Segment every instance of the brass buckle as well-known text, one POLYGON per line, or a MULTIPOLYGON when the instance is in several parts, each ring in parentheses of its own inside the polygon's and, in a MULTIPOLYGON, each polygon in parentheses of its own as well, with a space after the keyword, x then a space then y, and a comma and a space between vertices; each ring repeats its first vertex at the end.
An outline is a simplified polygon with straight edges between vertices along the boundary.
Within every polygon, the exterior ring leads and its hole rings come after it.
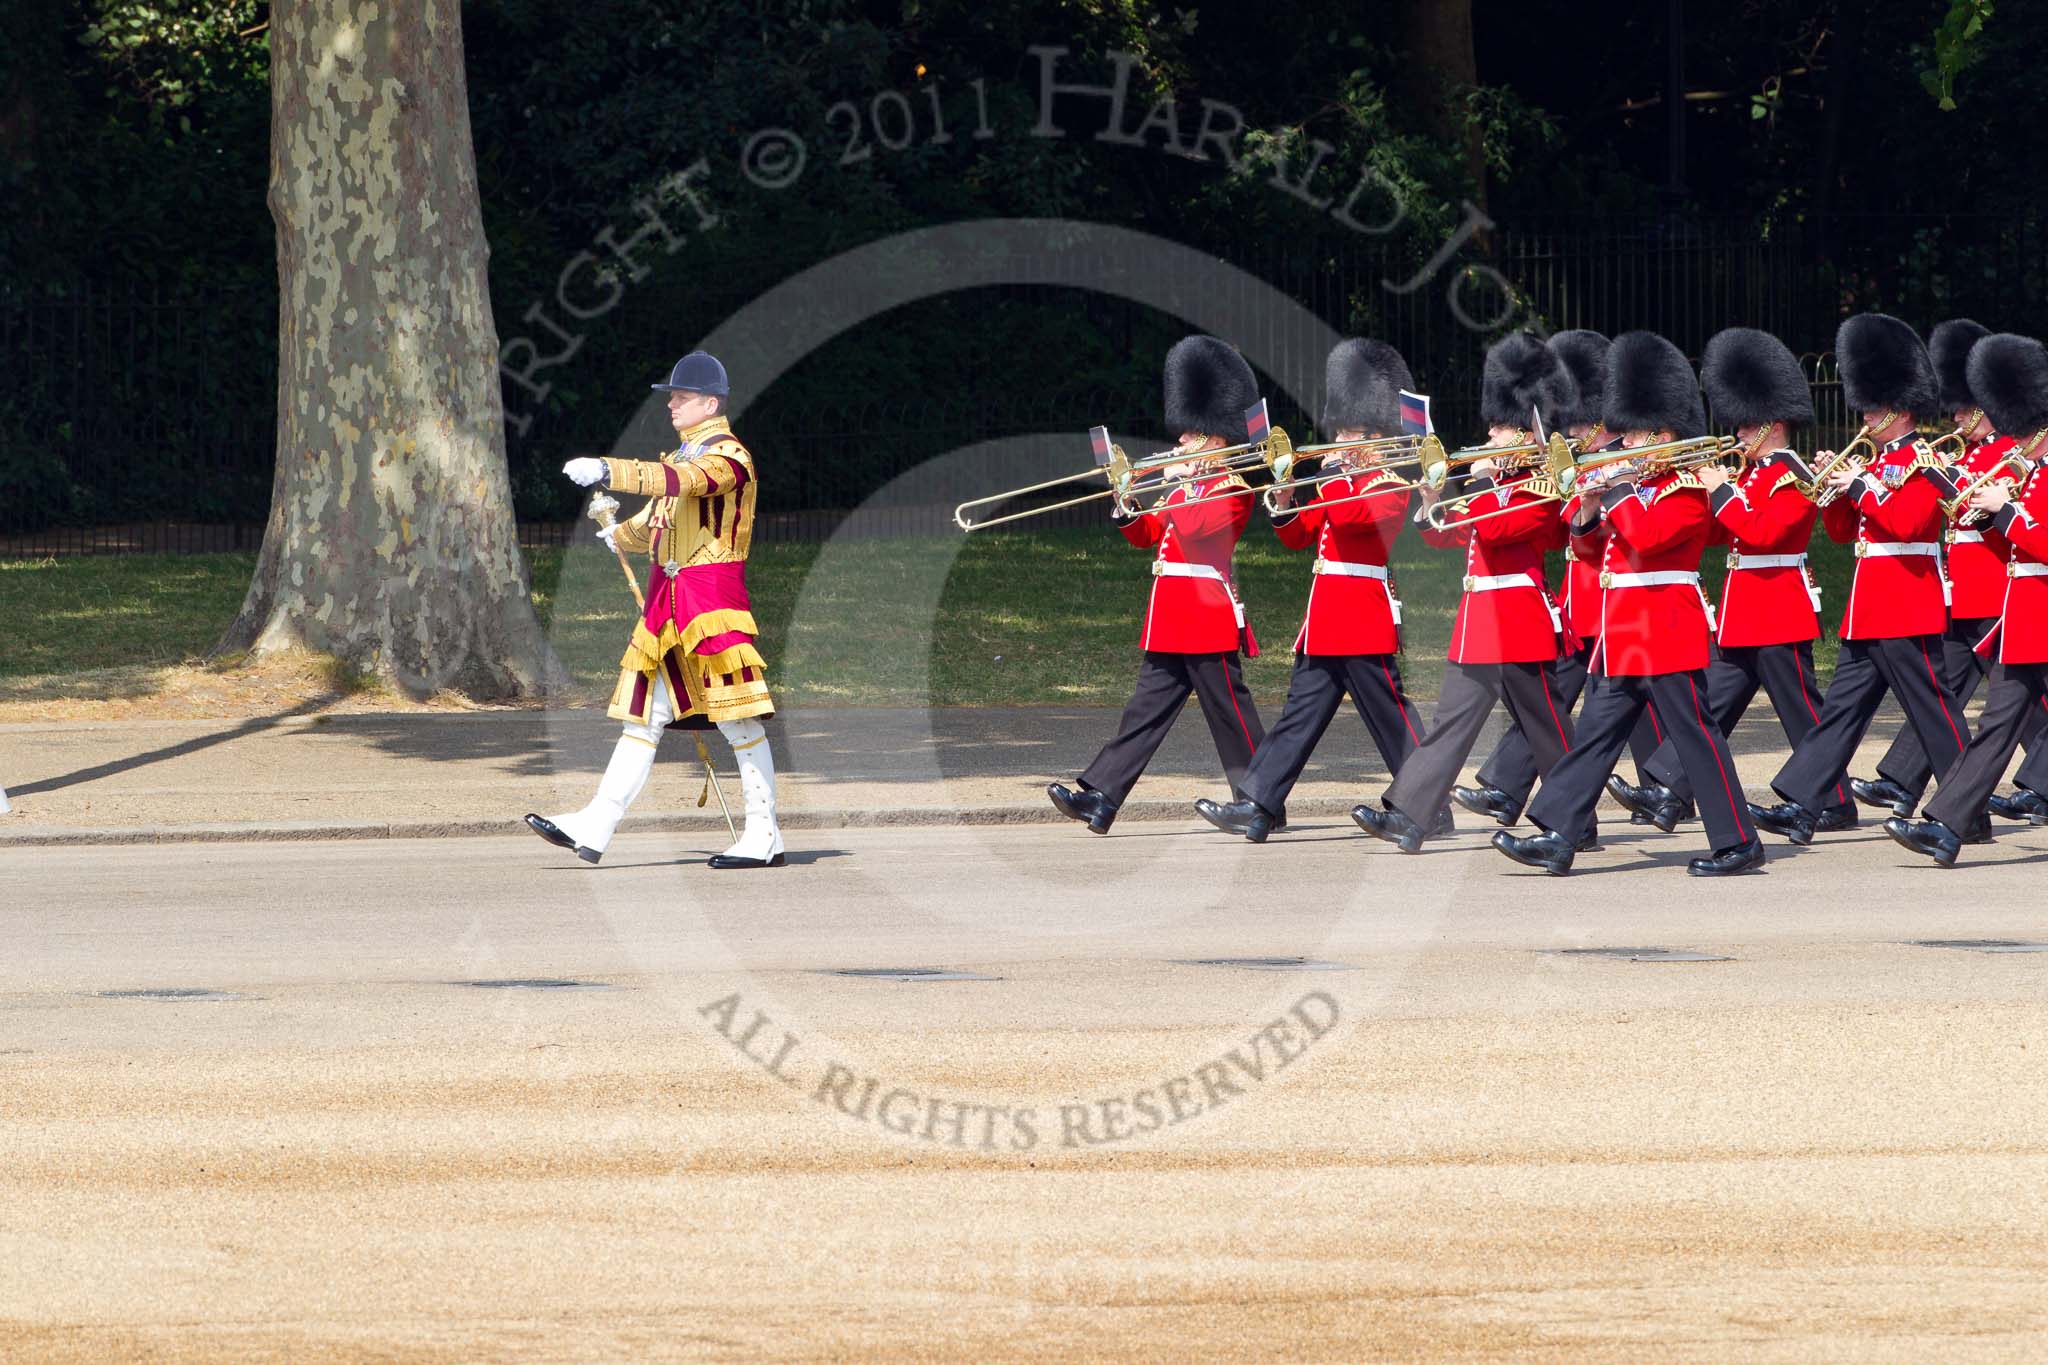
POLYGON ((1868 556, 1868 542, 1859 540, 1855 546, 1854 557, 1860 560, 1868 556))
POLYGON ((1603 591, 1611 589, 1613 586, 1614 574, 1610 571, 1603 571, 1600 575, 1599 583, 1603 591))
POLYGON ((1463 580, 1463 591, 1470 593, 1475 590, 1477 581, 1476 577, 1468 575, 1463 580))

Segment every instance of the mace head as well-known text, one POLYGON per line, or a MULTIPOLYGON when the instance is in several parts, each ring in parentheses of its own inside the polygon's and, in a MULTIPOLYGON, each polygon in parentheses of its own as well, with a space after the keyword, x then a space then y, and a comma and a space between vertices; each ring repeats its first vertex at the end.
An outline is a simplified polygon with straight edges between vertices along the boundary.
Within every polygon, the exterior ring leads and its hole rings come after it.
POLYGON ((609 527, 615 524, 616 514, 620 506, 618 500, 607 493, 600 492, 588 503, 587 514, 601 527, 609 527))

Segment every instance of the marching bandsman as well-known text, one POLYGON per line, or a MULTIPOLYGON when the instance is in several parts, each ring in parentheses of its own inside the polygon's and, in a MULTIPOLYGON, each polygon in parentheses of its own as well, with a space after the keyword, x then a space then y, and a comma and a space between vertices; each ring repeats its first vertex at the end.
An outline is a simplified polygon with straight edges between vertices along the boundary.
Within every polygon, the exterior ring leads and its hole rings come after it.
MULTIPOLYGON (((1588 512, 1607 524, 1601 550, 1604 618, 1575 746, 1547 775, 1527 815, 1543 832, 1526 838, 1499 831, 1492 842, 1508 857, 1558 876, 1567 873, 1607 780, 1645 708, 1653 705, 1686 768, 1702 775, 1696 799, 1711 842, 1711 855, 1688 864, 1693 876, 1726 876, 1762 867, 1764 851, 1749 818, 1729 746, 1706 705, 1706 675, 1712 619, 1700 583, 1699 564, 1714 524, 1708 497, 1696 476, 1648 453, 1640 466, 1603 481, 1598 507, 1588 512)), ((1609 430, 1623 432, 1622 447, 1635 450, 1702 436, 1706 425, 1698 384, 1682 352, 1660 335, 1634 331, 1616 339, 1610 351, 1603 421, 1609 430)), ((1593 529, 1585 518, 1574 533, 1593 529)))
POLYGON ((1973 828, 1982 820, 1986 802, 2014 755, 2025 727, 2048 703, 2048 472, 2043 471, 2042 452, 2048 445, 2048 350, 2034 339, 2000 333, 1980 340, 1970 353, 1967 377, 1997 431, 2018 438, 2034 468, 2015 494, 1997 481, 1985 483, 1971 496, 1971 508, 1987 516, 2011 548, 2002 612, 1980 648, 1995 664, 1979 730, 1954 764, 1942 772, 1938 794, 1928 803, 1923 821, 1892 817, 1884 828, 1900 845, 1952 867, 1973 828))
POLYGON ((1258 402, 1257 379, 1234 347, 1213 336, 1195 335, 1177 342, 1166 357, 1163 377, 1165 421, 1187 459, 1186 478, 1152 510, 1133 516, 1115 514, 1122 533, 1135 547, 1154 550, 1153 585, 1140 642, 1142 661, 1136 687, 1115 734, 1079 778, 1075 790, 1055 781, 1047 789, 1055 808, 1099 834, 1107 833, 1120 807, 1193 693, 1198 699, 1233 793, 1241 793, 1245 774, 1264 731, 1243 677, 1239 653, 1255 657, 1258 653, 1231 575, 1234 550, 1249 518, 1253 496, 1245 480, 1202 454, 1247 440, 1246 412, 1258 402))
MULTIPOLYGON (((1602 602, 1597 546, 1590 536, 1585 544, 1596 552, 1583 556, 1568 542, 1560 605, 1565 625, 1566 650, 1556 665, 1559 693, 1569 709, 1578 705, 1588 680, 1587 666, 1597 642, 1602 602)), ((1565 415, 1565 431, 1583 455, 1608 449, 1620 440, 1600 423, 1609 339, 1596 331, 1572 330, 1554 334, 1545 344, 1558 355, 1573 379, 1577 397, 1565 415)), ((1539 776, 1528 741, 1517 724, 1511 723, 1477 776, 1477 787, 1454 787, 1453 798, 1469 810, 1510 826, 1517 823, 1539 776)), ((1661 740, 1652 711, 1647 710, 1630 742, 1640 774, 1661 740)), ((1577 498, 1566 502, 1560 514, 1568 524, 1577 517, 1577 498)))
MULTIPOLYGON (((1399 667, 1399 606, 1387 559, 1409 511, 1412 482, 1391 471, 1375 450, 1335 451, 1336 472, 1320 481, 1306 506, 1293 508, 1293 489, 1268 494, 1277 536, 1290 549, 1316 548, 1311 587, 1285 707, 1253 757, 1238 800, 1225 804, 1198 799, 1196 810, 1215 827, 1260 843, 1281 822, 1287 796, 1348 692, 1390 772, 1397 772, 1420 738, 1420 725, 1403 687, 1399 667)), ((1394 348, 1380 341, 1352 338, 1339 343, 1327 357, 1323 428, 1333 442, 1363 442, 1401 434, 1400 393, 1415 385, 1405 361, 1394 348)))
MULTIPOLYGON (((1967 707, 1991 662, 1976 649, 1996 624, 2004 603, 2010 547, 1994 528, 1984 527, 1976 512, 1961 507, 1946 527, 1946 569, 1951 591, 1950 622, 1942 642, 1943 681, 1960 704, 1967 707)), ((1990 330, 1969 319, 1951 319, 1935 326, 1928 341, 1939 386, 1942 411, 1951 413, 1967 448, 1950 477, 1963 482, 1997 468, 2018 444, 2014 436, 1995 431, 1967 385, 1967 360, 1972 349, 1990 330)), ((1905 727, 1878 765, 1878 779, 1851 781, 1852 792, 1866 805, 1889 807, 1895 815, 1910 817, 1918 806, 1933 774, 1913 728, 1905 727)), ((2037 711, 2021 740, 2030 747, 2047 714, 2037 711)))
MULTIPOLYGON (((1819 637, 1819 591, 1806 564, 1818 511, 1801 486, 1809 472, 1790 448, 1790 430, 1814 422, 1811 389, 1792 352, 1776 337, 1751 328, 1729 328, 1710 339, 1701 366, 1702 383, 1716 420, 1734 429, 1741 446, 1737 471, 1732 477, 1716 464, 1702 465, 1695 475, 1709 495, 1716 524, 1709 543, 1730 545, 1707 684, 1707 708, 1724 735, 1731 735, 1760 688, 1767 692, 1785 735, 1794 749, 1818 720, 1821 695, 1815 672, 1812 643, 1819 637)), ((1665 744, 1647 766, 1661 789, 1632 786, 1616 776, 1608 784, 1617 801, 1669 832, 1693 799, 1695 782, 1672 745, 1665 744)), ((1853 828, 1857 813, 1847 790, 1838 785, 1829 795, 1818 828, 1853 828)))
MULTIPOLYGON (((1543 555, 1565 540, 1555 498, 1539 496, 1522 487, 1534 471, 1528 460, 1505 459, 1473 463, 1465 490, 1469 512, 1493 514, 1422 532, 1427 544, 1465 550, 1466 574, 1435 720, 1375 807, 1361 803, 1350 814, 1363 830, 1414 854, 1438 826, 1454 784, 1494 705, 1501 701, 1528 738, 1538 770, 1548 772, 1572 745, 1572 723, 1556 679, 1563 619, 1547 588, 1543 555)), ((1553 431, 1576 399, 1574 383, 1559 356, 1531 334, 1516 332, 1490 348, 1483 369, 1481 412, 1494 446, 1532 445, 1535 415, 1553 431)), ((1434 491, 1425 484, 1424 501, 1434 503, 1434 491)))
MULTIPOLYGON (((1967 720, 1940 675, 1938 659, 1948 616, 1940 543, 1944 528, 1942 461, 1915 437, 1915 413, 1931 412, 1939 399, 1932 361, 1914 329, 1895 317, 1874 313, 1850 317, 1839 328, 1836 343, 1844 395, 1851 411, 1859 413, 1878 455, 1867 469, 1853 464, 1829 474, 1822 519, 1832 540, 1855 545, 1856 567, 1843 623, 1837 666, 1818 720, 1771 783, 1781 803, 1754 811, 1758 824, 1799 844, 1809 844, 1887 690, 1897 699, 1936 771, 1947 771, 1968 741, 1967 720)), ((1988 838, 1988 817, 1969 830, 1988 838)))
POLYGON ((725 411, 731 388, 720 361, 699 350, 683 358, 654 390, 667 392, 670 417, 682 445, 658 461, 575 458, 563 470, 574 482, 652 499, 634 517, 599 532, 610 546, 652 558, 644 614, 634 629, 608 713, 625 727, 592 801, 579 812, 552 817, 529 814, 525 822, 540 836, 593 864, 598 862, 626 811, 644 788, 665 730, 717 728, 730 744, 740 769, 746 825, 737 842, 708 861, 715 870, 781 867, 786 859, 776 816, 775 771, 763 719, 774 714, 745 582, 758 487, 753 457, 732 433, 725 411))

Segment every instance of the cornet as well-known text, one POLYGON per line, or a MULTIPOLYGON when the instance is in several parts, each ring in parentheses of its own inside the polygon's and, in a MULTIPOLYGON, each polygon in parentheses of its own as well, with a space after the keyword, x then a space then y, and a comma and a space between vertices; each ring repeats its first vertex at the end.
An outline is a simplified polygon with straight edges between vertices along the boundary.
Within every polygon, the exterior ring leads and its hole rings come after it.
POLYGON ((1868 459, 1876 459, 1880 453, 1869 435, 1870 428, 1866 425, 1842 448, 1814 466, 1809 480, 1798 486, 1818 507, 1825 508, 1837 499, 1841 491, 1828 483, 1830 479, 1845 468, 1859 462, 1855 456, 1859 446, 1868 452, 1868 459))

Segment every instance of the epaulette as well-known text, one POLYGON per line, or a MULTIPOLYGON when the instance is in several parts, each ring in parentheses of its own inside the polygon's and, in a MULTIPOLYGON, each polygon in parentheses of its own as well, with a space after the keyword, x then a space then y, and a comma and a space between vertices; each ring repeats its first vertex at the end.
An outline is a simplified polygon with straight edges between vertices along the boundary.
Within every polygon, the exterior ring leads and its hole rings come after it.
POLYGON ((1908 477, 1913 473, 1924 469, 1945 472, 1950 468, 1949 462, 1943 459, 1923 442, 1915 441, 1913 445, 1915 455, 1912 461, 1905 466, 1905 473, 1902 477, 1908 477))
POLYGON ((1788 487, 1799 488, 1801 484, 1801 479, 1797 473, 1789 469, 1783 469, 1780 473, 1778 478, 1766 492, 1766 496, 1771 496, 1788 487))
POLYGON ((1705 492, 1705 486, 1694 473, 1687 471, 1679 475, 1669 483, 1656 490, 1650 501, 1652 505, 1671 493, 1691 489, 1705 492))
POLYGON ((1368 493, 1384 484, 1393 484, 1406 486, 1407 481, 1389 470, 1377 470, 1369 481, 1361 483, 1354 477, 1353 482, 1353 491, 1359 493, 1368 493))
POLYGON ((1234 488, 1249 490, 1250 486, 1247 481, 1233 471, 1217 478, 1215 489, 1234 488))

